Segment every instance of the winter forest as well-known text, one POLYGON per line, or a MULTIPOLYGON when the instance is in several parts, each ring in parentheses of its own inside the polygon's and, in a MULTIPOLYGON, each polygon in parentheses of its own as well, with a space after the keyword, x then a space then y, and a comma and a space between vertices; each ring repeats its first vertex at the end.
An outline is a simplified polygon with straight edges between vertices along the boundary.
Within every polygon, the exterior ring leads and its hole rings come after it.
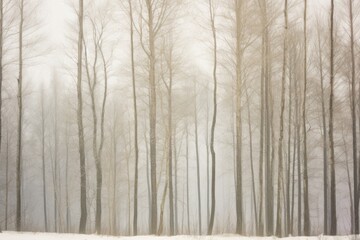
POLYGON ((148 235, 192 235, 237 234, 247 236, 302 236, 359 234, 360 162, 360 1, 354 0, 39 0, 0 0, 0 227, 2 231, 46 232, 99 234, 119 236, 148 235))

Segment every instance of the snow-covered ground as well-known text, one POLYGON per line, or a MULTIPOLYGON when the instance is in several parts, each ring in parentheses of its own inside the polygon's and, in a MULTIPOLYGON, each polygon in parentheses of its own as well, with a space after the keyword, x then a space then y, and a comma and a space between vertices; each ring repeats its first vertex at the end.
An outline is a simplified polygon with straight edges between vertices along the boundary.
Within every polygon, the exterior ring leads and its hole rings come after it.
MULTIPOLYGON (((254 239, 255 240, 273 240, 277 237, 243 237, 235 235, 225 235, 203 236, 176 236, 172 237, 162 236, 161 237, 155 236, 148 236, 126 237, 101 236, 95 235, 68 234, 44 233, 35 233, 25 232, 21 233, 13 232, 4 232, 0 234, 0 240, 68 240, 66 239, 73 240, 132 240, 164 240, 170 238, 176 240, 185 239, 190 240, 194 239, 195 240, 246 240, 254 239)), ((316 236, 312 237, 293 237, 281 238, 287 240, 353 240, 358 239, 360 240, 360 236, 338 236, 334 237, 330 236, 316 236)))

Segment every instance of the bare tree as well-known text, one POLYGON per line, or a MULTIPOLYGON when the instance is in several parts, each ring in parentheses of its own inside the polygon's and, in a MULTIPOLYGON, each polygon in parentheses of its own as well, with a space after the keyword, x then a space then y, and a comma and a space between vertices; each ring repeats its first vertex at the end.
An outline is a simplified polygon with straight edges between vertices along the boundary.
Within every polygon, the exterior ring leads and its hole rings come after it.
POLYGON ((285 0, 284 5, 284 23, 285 21, 284 30, 284 34, 285 34, 283 42, 283 64, 282 68, 281 89, 281 93, 280 128, 279 142, 278 153, 278 178, 277 201, 277 212, 276 233, 277 237, 282 235, 282 215, 281 196, 283 185, 283 155, 284 121, 285 99, 285 85, 287 58, 287 39, 288 17, 288 11, 287 13, 288 4, 287 0, 285 0))
POLYGON ((349 10, 350 30, 351 64, 351 107, 352 129, 352 138, 353 138, 352 142, 353 148, 352 146, 353 154, 353 171, 354 203, 354 234, 359 234, 359 204, 358 181, 358 174, 357 143, 356 120, 356 97, 355 64, 354 38, 354 34, 353 5, 353 1, 349 0, 349 10))
POLYGON ((242 23, 243 19, 242 15, 243 11, 242 10, 244 3, 241 1, 234 0, 234 4, 236 20, 236 58, 236 107, 236 119, 235 123, 236 127, 236 217, 237 215, 236 232, 238 234, 242 234, 244 222, 243 221, 243 210, 242 181, 242 117, 241 110, 242 72, 242 60, 243 50, 241 46, 242 44, 242 29, 243 25, 242 23))
POLYGON ((138 165, 139 157, 138 134, 138 119, 137 108, 136 85, 135 70, 134 37, 134 25, 132 5, 131 0, 128 0, 129 9, 130 27, 130 38, 131 58, 131 62, 132 84, 133 99, 134 117, 134 144, 135 158, 135 162, 134 197, 134 205, 133 228, 133 234, 137 236, 137 232, 138 226, 137 228, 138 206, 138 165))
POLYGON ((45 153, 45 116, 44 97, 44 89, 42 86, 41 97, 41 133, 42 133, 41 137, 42 149, 41 153, 42 159, 42 170, 43 190, 43 202, 44 216, 44 220, 45 230, 47 233, 48 229, 47 210, 47 205, 46 186, 46 176, 45 153))
POLYGON ((330 232, 331 235, 336 235, 337 231, 337 227, 336 204, 336 194, 335 165, 334 138, 333 115, 334 93, 334 0, 331 0, 330 21, 330 87, 329 110, 329 129, 330 151, 330 191, 331 201, 330 206, 331 210, 330 232))
POLYGON ((302 110, 302 114, 303 146, 303 161, 304 167, 303 165, 304 191, 304 233, 306 236, 310 235, 310 212, 309 208, 308 185, 308 165, 307 144, 307 140, 306 117, 306 110, 307 88, 307 0, 304 0, 304 80, 302 110))
POLYGON ((208 229, 208 235, 212 234, 214 224, 216 199, 215 186, 216 182, 216 157, 214 145, 215 135, 215 130, 217 115, 217 39, 215 23, 215 17, 216 17, 214 4, 212 0, 209 0, 209 12, 211 29, 212 33, 213 46, 213 71, 212 75, 213 79, 213 112, 211 128, 211 132, 210 149, 212 158, 211 183, 211 211, 208 229))
POLYGON ((78 136, 79 143, 80 165, 80 204, 81 212, 79 228, 79 233, 84 233, 86 228, 87 216, 86 189, 87 191, 86 184, 86 179, 85 156, 84 136, 83 117, 83 109, 82 86, 82 65, 83 43, 83 23, 84 5, 83 0, 79 0, 78 20, 78 24, 79 28, 78 31, 78 38, 77 71, 77 114, 78 136))
POLYGON ((18 129, 17 152, 17 163, 16 170, 17 174, 16 187, 17 195, 16 193, 17 198, 16 211, 16 230, 21 232, 22 228, 22 215, 21 217, 22 209, 22 201, 21 197, 22 181, 22 142, 23 120, 23 37, 24 15, 24 0, 21 0, 19 8, 20 10, 19 34, 18 42, 19 46, 19 56, 18 54, 19 65, 18 86, 18 109, 19 113, 18 118, 18 129))

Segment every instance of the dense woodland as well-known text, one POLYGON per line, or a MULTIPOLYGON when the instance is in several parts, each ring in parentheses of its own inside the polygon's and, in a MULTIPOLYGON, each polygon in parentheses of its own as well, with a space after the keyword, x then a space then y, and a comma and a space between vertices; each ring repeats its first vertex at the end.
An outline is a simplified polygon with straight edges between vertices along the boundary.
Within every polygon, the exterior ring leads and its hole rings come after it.
POLYGON ((360 149, 360 41, 360 0, 254 0, 79 0, 75 1, 33 0, 0 0, 0 230, 88 233, 119 235, 158 235, 238 233, 242 235, 275 236, 359 233, 360 149))

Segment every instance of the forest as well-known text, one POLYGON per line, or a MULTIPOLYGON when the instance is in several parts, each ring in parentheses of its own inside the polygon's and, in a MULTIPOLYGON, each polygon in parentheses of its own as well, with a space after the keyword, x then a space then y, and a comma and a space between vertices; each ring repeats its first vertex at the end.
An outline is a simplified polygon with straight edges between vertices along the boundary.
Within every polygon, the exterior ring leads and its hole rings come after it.
POLYGON ((1 231, 76 233, 122 236, 153 235, 205 235, 236 234, 246 236, 302 236, 359 234, 360 164, 360 1, 351 0, 55 0, 0 0, 0 227, 1 231))

